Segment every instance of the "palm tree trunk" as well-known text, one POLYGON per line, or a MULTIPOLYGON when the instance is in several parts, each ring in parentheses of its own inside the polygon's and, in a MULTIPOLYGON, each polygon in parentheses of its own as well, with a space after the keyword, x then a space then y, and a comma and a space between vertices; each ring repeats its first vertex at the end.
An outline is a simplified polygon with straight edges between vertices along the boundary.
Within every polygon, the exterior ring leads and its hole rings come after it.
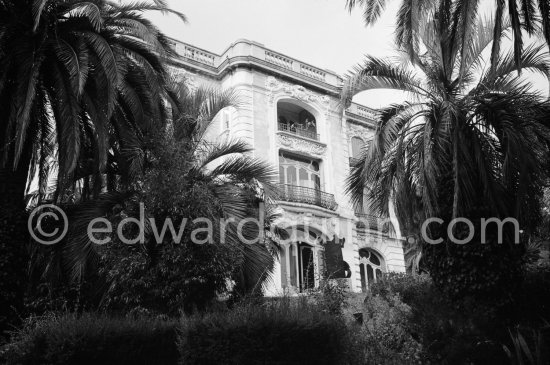
POLYGON ((0 167, 0 293, 0 337, 2 337, 2 332, 18 321, 22 314, 24 293, 26 285, 27 261, 26 247, 29 235, 27 225, 24 198, 27 177, 31 159, 31 145, 29 144, 23 154, 17 169, 11 169, 9 161, 5 167, 0 167))

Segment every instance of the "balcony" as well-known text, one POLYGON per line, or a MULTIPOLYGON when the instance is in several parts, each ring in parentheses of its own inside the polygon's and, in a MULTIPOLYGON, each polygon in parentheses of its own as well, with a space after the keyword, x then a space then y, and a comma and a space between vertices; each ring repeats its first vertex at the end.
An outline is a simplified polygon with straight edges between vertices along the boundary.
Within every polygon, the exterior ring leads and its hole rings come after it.
POLYGON ((355 214, 360 220, 358 224, 358 228, 367 228, 371 230, 375 230, 387 234, 389 231, 389 226, 390 222, 377 216, 365 213, 360 211, 356 211, 355 214))
POLYGON ((286 184, 279 184, 280 194, 280 200, 290 202, 302 203, 309 204, 332 210, 336 210, 338 206, 333 195, 316 189, 286 184))
POLYGON ((319 141, 319 134, 318 134, 313 131, 297 128, 295 126, 291 126, 288 124, 283 123, 279 123, 278 126, 278 130, 284 132, 297 135, 303 137, 314 140, 319 141))

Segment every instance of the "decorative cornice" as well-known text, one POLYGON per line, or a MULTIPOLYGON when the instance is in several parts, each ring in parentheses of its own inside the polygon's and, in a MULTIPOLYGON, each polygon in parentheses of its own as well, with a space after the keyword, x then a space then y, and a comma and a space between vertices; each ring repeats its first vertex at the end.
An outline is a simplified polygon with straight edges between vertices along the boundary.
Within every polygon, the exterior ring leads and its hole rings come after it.
POLYGON ((325 144, 317 142, 310 140, 303 139, 297 136, 292 135, 282 132, 277 132, 277 147, 299 152, 315 157, 324 157, 326 153, 327 147, 325 144))
POLYGON ((310 90, 301 85, 292 84, 281 81, 270 75, 266 80, 266 88, 268 91, 268 99, 270 103, 273 103, 276 95, 286 95, 309 104, 315 105, 327 115, 330 110, 330 97, 326 95, 321 95, 310 90))

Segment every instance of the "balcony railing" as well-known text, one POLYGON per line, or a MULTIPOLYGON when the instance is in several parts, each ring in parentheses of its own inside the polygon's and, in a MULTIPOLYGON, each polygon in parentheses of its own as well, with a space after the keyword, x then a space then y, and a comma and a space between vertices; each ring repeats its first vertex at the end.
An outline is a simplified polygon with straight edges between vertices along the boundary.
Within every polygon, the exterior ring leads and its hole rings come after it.
POLYGON ((290 70, 292 70, 293 66, 293 60, 287 57, 268 50, 265 50, 265 60, 268 62, 284 68, 290 70))
POLYGON ((318 134, 313 131, 298 128, 285 123, 279 123, 279 131, 282 131, 300 136, 318 141, 319 139, 319 134, 318 134))
POLYGON ((280 200, 291 202, 304 203, 318 206, 332 210, 336 210, 338 206, 333 195, 316 189, 286 184, 280 184, 280 200))
POLYGON ((370 120, 373 121, 377 120, 378 112, 374 109, 369 108, 365 106, 356 103, 352 103, 346 110, 347 113, 350 113, 370 120))
POLYGON ((373 230, 379 231, 383 233, 389 233, 389 224, 392 223, 388 220, 383 219, 374 215, 369 214, 359 211, 355 211, 355 215, 360 219, 360 223, 363 227, 360 228, 367 228, 373 230))
MULTIPOLYGON (((212 53, 204 51, 198 48, 188 45, 184 45, 183 49, 182 56, 210 66, 215 66, 216 55, 212 53)), ((176 50, 180 52, 181 48, 176 46, 176 50)))
POLYGON ((300 73, 309 77, 316 79, 320 81, 324 81, 325 80, 326 72, 323 71, 314 67, 302 64, 300 66, 300 73))

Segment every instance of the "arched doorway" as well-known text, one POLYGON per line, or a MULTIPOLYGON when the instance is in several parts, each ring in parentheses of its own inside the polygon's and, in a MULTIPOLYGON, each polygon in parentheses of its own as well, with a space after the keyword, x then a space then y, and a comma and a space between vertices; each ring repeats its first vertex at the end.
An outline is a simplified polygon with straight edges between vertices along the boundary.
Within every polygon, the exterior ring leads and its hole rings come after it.
POLYGON ((280 256, 281 270, 281 282, 283 288, 303 292, 314 288, 318 286, 319 276, 323 266, 323 248, 319 243, 321 240, 321 234, 313 230, 302 227, 293 227, 287 229, 291 237, 287 243, 283 244, 280 256))

